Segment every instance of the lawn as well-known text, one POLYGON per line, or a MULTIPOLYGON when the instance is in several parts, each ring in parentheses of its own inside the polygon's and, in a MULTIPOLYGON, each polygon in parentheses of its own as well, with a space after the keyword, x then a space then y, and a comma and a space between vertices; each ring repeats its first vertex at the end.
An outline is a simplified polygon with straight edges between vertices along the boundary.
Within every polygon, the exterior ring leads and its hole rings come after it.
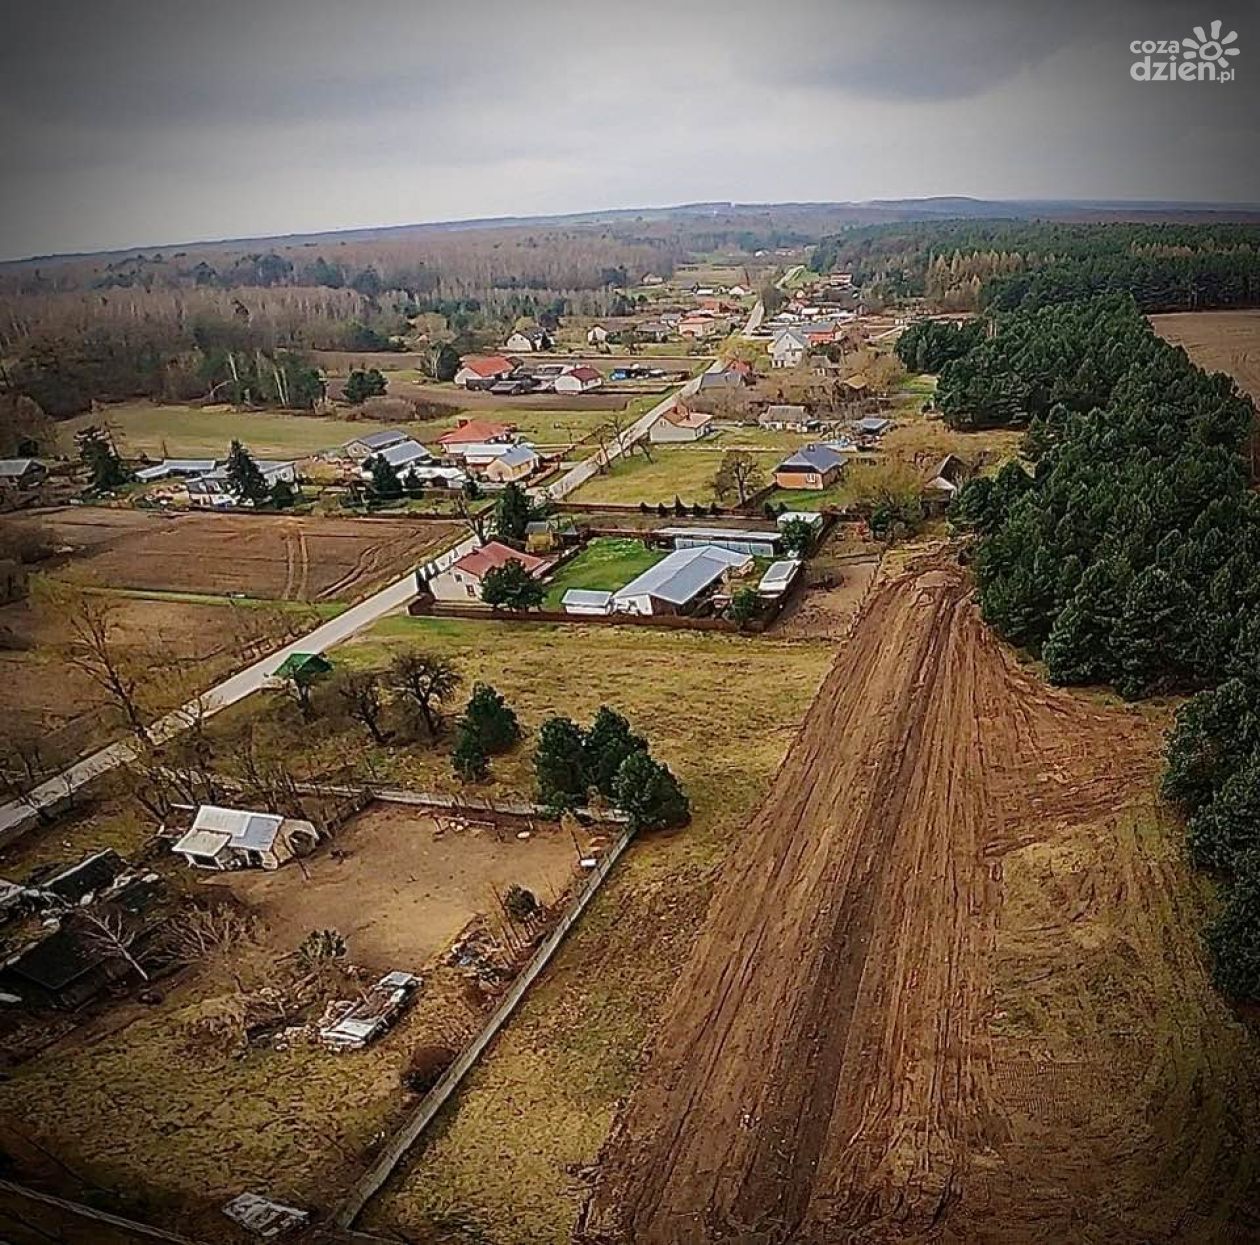
MULTIPOLYGON (((672 504, 676 496, 688 504, 708 504, 717 500, 713 488, 714 477, 721 464, 723 448, 719 439, 705 444, 653 447, 650 462, 640 453, 616 460, 608 474, 596 475, 573 494, 573 501, 621 504, 672 504)), ((781 457, 778 452, 756 453, 763 470, 768 473, 781 457)))
POLYGON ((564 592, 574 588, 615 591, 663 558, 666 551, 646 547, 641 541, 621 538, 602 538, 591 541, 583 551, 563 566, 549 582, 545 608, 559 609, 564 592))
MULTIPOLYGON (((466 412, 461 418, 474 418, 479 421, 495 421, 515 425, 522 438, 539 445, 566 445, 580 441, 609 420, 609 412, 598 410, 536 410, 517 408, 499 410, 491 409, 466 412)), ((427 422, 423 428, 423 440, 431 442, 443 433, 455 427, 457 423, 455 418, 427 422)), ((653 404, 661 399, 657 396, 653 400, 653 404)))
POLYGON ((824 490, 796 489, 798 490, 776 489, 766 498, 766 503, 775 506, 786 506, 788 510, 817 511, 829 507, 842 507, 851 503, 853 499, 851 488, 842 478, 824 490))
POLYGON ((108 424, 122 453, 133 456, 143 453, 151 458, 174 457, 226 457, 231 440, 241 440, 257 458, 302 458, 320 450, 333 448, 381 426, 372 422, 269 412, 245 412, 223 407, 202 408, 148 403, 130 403, 109 407, 103 413, 80 416, 59 425, 62 452, 73 453, 73 433, 86 426, 108 424))

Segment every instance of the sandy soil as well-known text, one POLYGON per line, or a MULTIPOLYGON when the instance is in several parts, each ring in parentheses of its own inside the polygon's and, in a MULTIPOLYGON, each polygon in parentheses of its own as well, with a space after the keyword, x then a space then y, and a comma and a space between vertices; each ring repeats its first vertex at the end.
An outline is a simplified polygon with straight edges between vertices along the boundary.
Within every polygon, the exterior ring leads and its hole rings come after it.
POLYGON ((1260 310, 1243 311, 1219 311, 1157 315, 1149 317, 1156 332, 1170 342, 1184 347, 1194 362, 1209 371, 1224 371, 1233 376, 1241 389, 1260 403, 1260 310))
POLYGON ((67 508, 43 512, 23 522, 37 522, 50 530, 54 544, 72 546, 81 556, 75 566, 88 581, 119 588, 216 594, 242 593, 257 598, 296 601, 354 601, 384 585, 456 538, 457 525, 434 522, 214 514, 156 514, 93 508, 67 508))
POLYGON ((1150 797, 1158 765, 1159 714, 1049 690, 1015 662, 978 619, 963 572, 942 560, 894 576, 877 587, 747 833, 747 850, 728 863, 696 946, 671 998, 644 1073, 608 1144, 578 1239, 603 1243, 839 1243, 887 1241, 1026 1242, 1257 1239, 1256 1124, 1255 1053, 1206 986, 1194 932, 1194 896, 1175 853, 1150 849, 1118 820, 1126 803, 1150 797))
POLYGON ((269 940, 282 952, 292 951, 313 928, 335 928, 346 937, 354 962, 383 972, 398 968, 416 971, 451 943, 475 915, 498 920, 498 896, 514 883, 523 886, 548 905, 562 895, 576 874, 578 857, 572 837, 554 828, 538 828, 526 842, 488 824, 441 830, 432 818, 406 806, 378 804, 341 829, 332 846, 345 856, 335 858, 327 846, 305 861, 305 880, 296 865, 274 872, 243 872, 208 879, 209 885, 226 887, 265 916, 269 940))

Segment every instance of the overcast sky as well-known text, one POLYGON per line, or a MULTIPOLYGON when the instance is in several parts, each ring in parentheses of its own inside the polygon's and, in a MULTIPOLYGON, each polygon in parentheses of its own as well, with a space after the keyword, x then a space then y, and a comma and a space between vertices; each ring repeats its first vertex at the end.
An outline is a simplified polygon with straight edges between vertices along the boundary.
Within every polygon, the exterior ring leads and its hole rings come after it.
POLYGON ((562 212, 697 201, 857 200, 951 194, 1004 198, 1096 198, 1260 201, 1256 132, 1260 106, 1260 6, 1251 3, 1079 0, 1011 4, 1001 0, 623 0, 619 4, 563 0, 216 0, 8 0, 0 63, 1 257, 470 217, 562 212), (1133 82, 1131 41, 1180 39, 1215 18, 1238 33, 1234 83, 1133 82))

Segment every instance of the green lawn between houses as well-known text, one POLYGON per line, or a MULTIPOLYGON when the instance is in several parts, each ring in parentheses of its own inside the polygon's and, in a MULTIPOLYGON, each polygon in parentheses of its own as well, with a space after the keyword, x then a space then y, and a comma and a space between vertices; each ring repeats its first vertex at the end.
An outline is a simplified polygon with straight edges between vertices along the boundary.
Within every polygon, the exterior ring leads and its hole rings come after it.
POLYGON ((623 586, 666 556, 667 551, 649 548, 641 541, 628 538, 595 538, 574 559, 564 565, 549 582, 543 608, 560 610, 563 594, 573 588, 613 591, 623 586))

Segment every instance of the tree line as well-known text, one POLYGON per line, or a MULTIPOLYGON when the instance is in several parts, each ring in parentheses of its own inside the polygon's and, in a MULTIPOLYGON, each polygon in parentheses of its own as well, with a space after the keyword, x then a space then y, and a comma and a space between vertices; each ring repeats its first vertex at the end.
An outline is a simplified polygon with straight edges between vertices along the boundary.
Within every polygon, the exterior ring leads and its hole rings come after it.
POLYGON ((1260 305, 1260 226, 1244 224, 1106 223, 994 220, 920 222, 860 227, 824 241, 812 252, 811 265, 819 273, 839 269, 850 271, 866 297, 879 300, 921 298, 944 310, 1010 310, 1111 293, 1131 293, 1146 312, 1260 305))
POLYGON ((1014 462, 963 487, 950 512, 955 523, 978 534, 974 563, 983 614, 1005 637, 1043 659, 1052 683, 1111 683, 1127 698, 1186 691, 1199 693, 1182 708, 1168 744, 1164 791, 1187 815, 1191 858, 1227 879, 1225 907, 1208 932, 1218 983, 1233 996, 1260 998, 1260 496, 1252 489, 1247 450, 1256 411, 1226 375, 1208 375, 1152 331, 1132 297, 1110 296, 1009 314, 997 320, 995 334, 943 367, 941 401, 957 427, 1016 421, 1029 427, 1025 450, 1033 468, 1014 462))

